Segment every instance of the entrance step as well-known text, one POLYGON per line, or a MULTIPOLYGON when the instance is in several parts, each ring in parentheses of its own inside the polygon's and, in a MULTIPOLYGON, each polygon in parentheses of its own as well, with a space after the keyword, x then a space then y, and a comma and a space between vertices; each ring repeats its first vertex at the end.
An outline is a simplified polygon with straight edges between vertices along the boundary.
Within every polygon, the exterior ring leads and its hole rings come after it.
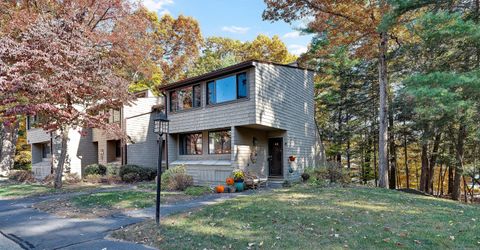
POLYGON ((268 187, 273 188, 279 188, 283 187, 284 179, 282 178, 275 178, 269 177, 268 180, 268 187))

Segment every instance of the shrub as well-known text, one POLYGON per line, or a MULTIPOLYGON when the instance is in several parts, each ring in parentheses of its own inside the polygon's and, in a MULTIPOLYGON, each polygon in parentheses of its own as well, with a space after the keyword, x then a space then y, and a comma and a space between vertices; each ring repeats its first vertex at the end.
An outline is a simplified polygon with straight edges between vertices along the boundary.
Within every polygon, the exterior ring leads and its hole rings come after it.
POLYGON ((8 177, 11 180, 23 183, 31 183, 35 182, 35 178, 33 174, 33 172, 25 170, 11 170, 8 177))
POLYGON ((162 173, 161 179, 162 183, 162 187, 168 185, 169 181, 171 176, 177 174, 186 174, 186 167, 183 165, 179 165, 168 169, 162 173), (163 185, 164 184, 166 185, 163 185))
POLYGON ((169 169, 165 171, 162 175, 162 189, 172 190, 172 191, 176 190, 183 191, 188 187, 192 186, 193 184, 193 178, 190 176, 186 174, 186 168, 184 165, 180 165, 169 169))
POLYGON ((306 172, 304 174, 303 172, 301 176, 303 181, 304 182, 305 182, 310 178, 310 174, 306 172))
POLYGON ((187 187, 185 190, 185 194, 188 195, 194 196, 198 196, 209 193, 212 193, 212 189, 210 187, 204 186, 190 186, 192 187, 187 187))
POLYGON ((104 178, 107 183, 110 184, 114 184, 121 183, 122 181, 120 177, 118 176, 114 176, 106 174, 108 175, 104 178))
POLYGON ((66 173, 63 175, 63 179, 66 184, 72 184, 80 182, 81 180, 80 176, 76 173, 66 173))
POLYGON ((87 182, 96 184, 97 183, 101 183, 102 181, 102 176, 98 174, 91 174, 84 177, 85 181, 87 181, 87 182))
POLYGON ((106 173, 107 168, 104 165, 100 164, 92 164, 85 167, 84 172, 85 176, 92 175, 105 175, 106 173))
POLYGON ((170 190, 175 191, 173 190, 179 191, 183 191, 187 188, 193 186, 193 177, 185 174, 173 174, 169 179, 169 181, 167 185, 167 189, 170 190))
POLYGON ((42 181, 42 183, 49 186, 53 186, 54 184, 55 176, 54 174, 50 174, 46 176, 42 181))
POLYGON ((113 164, 107 164, 106 169, 106 175, 109 176, 120 176, 120 166, 113 164))
POLYGON ((32 167, 31 166, 31 152, 29 151, 18 151, 14 158, 14 164, 13 169, 18 170, 26 170, 31 171, 32 167))
POLYGON ((125 165, 120 167, 120 169, 119 174, 121 179, 126 182, 130 182, 147 181, 153 180, 155 178, 156 172, 154 169, 141 167, 136 165, 125 165))
POLYGON ((351 182, 351 178, 350 174, 348 170, 336 164, 332 163, 319 168, 315 169, 309 171, 311 176, 312 181, 309 183, 317 183, 315 182, 322 183, 322 184, 326 182, 334 183, 347 184, 351 182))

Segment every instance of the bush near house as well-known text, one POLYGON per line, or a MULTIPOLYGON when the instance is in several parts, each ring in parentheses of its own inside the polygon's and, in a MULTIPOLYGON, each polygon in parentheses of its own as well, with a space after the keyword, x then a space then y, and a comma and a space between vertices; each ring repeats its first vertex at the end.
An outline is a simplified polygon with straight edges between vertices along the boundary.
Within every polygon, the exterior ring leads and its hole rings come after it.
POLYGON ((92 175, 105 175, 107 170, 107 167, 101 164, 92 164, 85 167, 84 172, 85 176, 92 175))
POLYGON ((30 171, 32 170, 31 163, 31 152, 29 151, 20 151, 16 153, 14 160, 14 164, 13 169, 18 170, 26 170, 30 171))
POLYGON ((11 170, 8 177, 11 180, 23 183, 32 183, 36 181, 32 172, 27 170, 11 170))
POLYGON ((335 164, 329 164, 319 167, 313 168, 309 168, 305 170, 305 174, 309 176, 307 181, 312 184, 321 185, 332 183, 346 184, 351 183, 351 178, 350 173, 347 169, 340 167, 335 164))
POLYGON ((186 174, 186 167, 182 165, 180 165, 166 170, 162 175, 162 189, 164 189, 172 191, 183 191, 187 188, 193 186, 193 177, 186 174))
POLYGON ((142 167, 135 165, 124 165, 120 167, 120 168, 119 174, 122 181, 129 182, 129 183, 141 181, 149 181, 155 179, 156 172, 155 170, 150 168, 142 167))

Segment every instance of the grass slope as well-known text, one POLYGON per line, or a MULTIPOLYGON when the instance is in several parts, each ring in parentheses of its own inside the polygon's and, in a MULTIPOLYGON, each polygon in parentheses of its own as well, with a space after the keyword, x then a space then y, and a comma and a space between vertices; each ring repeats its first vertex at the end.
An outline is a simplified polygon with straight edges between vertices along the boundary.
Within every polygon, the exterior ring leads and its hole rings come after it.
POLYGON ((147 244, 164 249, 220 249, 224 248, 243 249, 335 249, 353 248, 358 249, 413 248, 434 249, 443 248, 466 249, 480 249, 480 207, 389 190, 366 188, 323 188, 298 186, 290 189, 276 190, 270 193, 238 198, 221 204, 210 206, 194 213, 176 215, 162 220, 161 231, 156 228, 154 221, 149 221, 122 229, 113 233, 114 237, 147 244))

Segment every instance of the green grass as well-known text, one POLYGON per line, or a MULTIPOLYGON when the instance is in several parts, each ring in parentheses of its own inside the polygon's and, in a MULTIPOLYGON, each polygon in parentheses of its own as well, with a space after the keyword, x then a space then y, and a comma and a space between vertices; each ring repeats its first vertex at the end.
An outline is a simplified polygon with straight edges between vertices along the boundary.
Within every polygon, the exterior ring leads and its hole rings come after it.
POLYGON ((106 208, 143 208, 155 205, 155 193, 151 192, 131 191, 113 191, 111 192, 104 192, 92 194, 85 195, 81 195, 71 198, 71 201, 74 206, 81 208, 91 208, 95 207, 106 208))
POLYGON ((37 195, 56 192, 53 188, 51 188, 47 187, 43 185, 35 184, 6 184, 4 185, 0 185, 0 197, 21 197, 37 195))
POLYGON ((202 186, 192 186, 194 187, 189 187, 183 192, 187 195, 194 196, 200 196, 205 194, 212 193, 212 189, 210 187, 202 186))
POLYGON ((253 249, 342 249, 346 248, 359 249, 390 249, 394 248, 423 249, 480 249, 480 207, 430 197, 413 195, 391 190, 368 188, 325 188, 299 186, 291 188, 234 199, 217 205, 209 206, 191 214, 176 215, 162 220, 161 231, 159 231, 152 220, 114 232, 113 237, 144 243, 165 249, 220 249, 224 248, 245 249, 249 247, 253 249))

